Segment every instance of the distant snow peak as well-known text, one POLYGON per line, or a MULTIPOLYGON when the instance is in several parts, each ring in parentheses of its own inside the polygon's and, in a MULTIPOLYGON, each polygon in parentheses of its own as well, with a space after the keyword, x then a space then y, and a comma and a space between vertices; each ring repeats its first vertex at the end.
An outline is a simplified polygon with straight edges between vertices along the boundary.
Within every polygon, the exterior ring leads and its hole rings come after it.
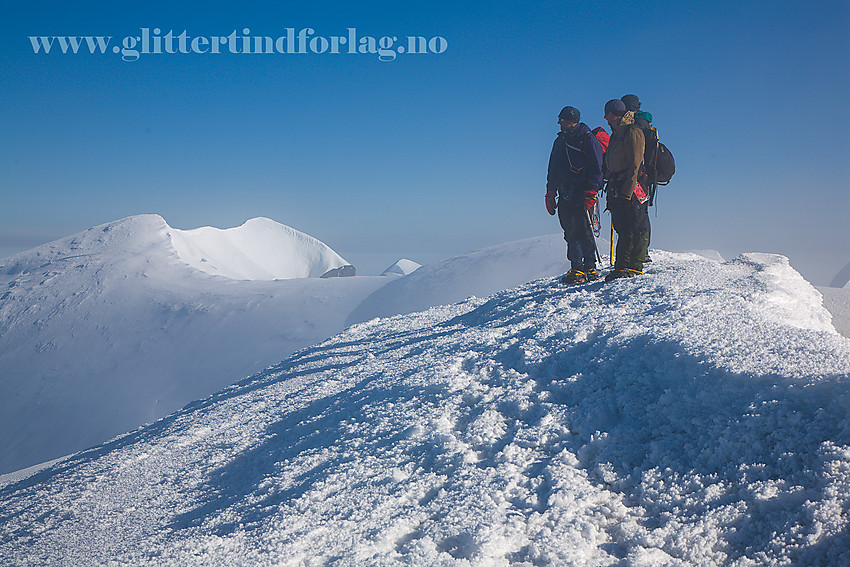
POLYGON ((846 287, 850 287, 850 263, 848 263, 835 275, 830 284, 830 287, 841 288, 846 287))
POLYGON ((415 271, 421 267, 421 265, 411 260, 404 258, 402 258, 383 271, 382 276, 398 275, 405 276, 415 271))
POLYGON ((224 229, 205 227, 190 230, 170 229, 171 243, 180 259, 191 266, 206 273, 239 280, 266 280, 350 276, 356 275, 355 268, 327 245, 313 237, 267 218, 259 217, 247 221, 239 227, 224 229))

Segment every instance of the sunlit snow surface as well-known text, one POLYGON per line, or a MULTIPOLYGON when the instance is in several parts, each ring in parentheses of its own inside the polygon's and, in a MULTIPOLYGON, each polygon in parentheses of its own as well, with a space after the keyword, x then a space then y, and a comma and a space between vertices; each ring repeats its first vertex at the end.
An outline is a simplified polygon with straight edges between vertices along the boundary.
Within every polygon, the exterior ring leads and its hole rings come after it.
POLYGON ((171 242, 180 259, 200 271, 239 280, 266 280, 319 277, 331 270, 349 264, 342 257, 318 239, 266 218, 253 218, 239 227, 224 229, 209 227, 187 230, 168 228, 171 242))
POLYGON ((418 313, 360 323, 322 344, 304 349, 277 366, 143 428, 64 461, 0 491, 0 564, 266 565, 849 565, 848 506, 850 502, 850 342, 835 332, 815 290, 778 256, 749 255, 727 263, 656 251, 652 273, 639 278, 565 288, 549 277, 495 295, 418 313))

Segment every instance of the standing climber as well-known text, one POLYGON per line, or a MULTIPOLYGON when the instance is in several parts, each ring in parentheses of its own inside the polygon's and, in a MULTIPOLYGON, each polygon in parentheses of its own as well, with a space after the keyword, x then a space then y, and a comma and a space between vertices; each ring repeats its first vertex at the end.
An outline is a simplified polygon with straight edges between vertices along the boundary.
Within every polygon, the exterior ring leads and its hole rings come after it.
POLYGON ((613 226, 618 235, 614 268, 606 277, 606 281, 643 274, 643 264, 648 249, 650 224, 647 209, 648 196, 641 182, 645 183, 645 176, 640 169, 644 158, 645 141, 643 130, 634 124, 634 112, 627 110, 623 101, 616 99, 606 102, 604 109, 604 117, 612 130, 606 157, 608 175, 607 204, 612 216, 613 226))
POLYGON ((596 205, 597 191, 602 187, 602 148, 588 126, 580 121, 580 111, 568 105, 562 109, 558 116, 559 132, 554 142, 549 162, 547 179, 546 208, 550 215, 554 215, 557 209, 559 219, 567 245, 567 257, 570 263, 570 270, 563 276, 561 282, 570 284, 596 280, 599 276, 596 268, 595 245, 587 212, 596 205))

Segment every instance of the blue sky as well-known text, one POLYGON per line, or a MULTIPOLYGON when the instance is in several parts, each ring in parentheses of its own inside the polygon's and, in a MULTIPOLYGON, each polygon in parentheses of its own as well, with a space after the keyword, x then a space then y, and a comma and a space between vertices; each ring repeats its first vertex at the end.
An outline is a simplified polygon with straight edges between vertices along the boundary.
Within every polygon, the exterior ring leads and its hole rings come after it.
POLYGON ((850 8, 846 2, 564 2, 316 2, 181 3, 21 3, 5 7, 0 29, 0 189, 0 257, 133 213, 159 213, 173 227, 235 226, 252 217, 267 216, 323 240, 366 274, 374 274, 403 256, 424 264, 487 245, 560 231, 556 220, 546 214, 543 201, 547 160, 557 128, 555 117, 564 105, 576 106, 589 126, 603 125, 603 103, 627 93, 638 94, 677 161, 677 173, 652 212, 654 246, 671 250, 716 249, 729 258, 742 251, 783 252, 810 281, 826 284, 850 259, 850 143, 843 121, 850 90, 850 8), (195 37, 226 36, 249 27, 251 35, 279 37, 289 28, 311 28, 322 37, 345 35, 353 27, 359 36, 442 37, 448 42, 444 53, 406 54, 384 63, 374 54, 149 54, 129 63, 110 50, 128 36, 139 36, 143 27, 195 37), (113 36, 107 54, 35 54, 28 36, 113 36))

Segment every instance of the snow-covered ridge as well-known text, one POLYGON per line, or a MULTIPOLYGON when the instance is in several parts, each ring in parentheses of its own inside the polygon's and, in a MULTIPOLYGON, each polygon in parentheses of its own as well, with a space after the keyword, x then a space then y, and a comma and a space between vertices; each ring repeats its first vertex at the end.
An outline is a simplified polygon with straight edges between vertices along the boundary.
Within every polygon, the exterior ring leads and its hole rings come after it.
POLYGON ((846 565, 850 556, 850 430, 846 425, 850 396, 850 341, 836 334, 817 294, 782 256, 751 254, 723 263, 693 255, 653 251, 653 273, 639 278, 565 288, 548 277, 484 298, 354 325, 330 340, 303 350, 278 365, 143 428, 58 463, 31 478, 0 488, 0 564, 262 565, 659 565, 846 565))
POLYGON ((339 270, 350 264, 320 240, 267 218, 259 217, 247 221, 239 227, 224 229, 205 227, 190 230, 170 229, 171 241, 179 257, 190 266, 210 274, 243 280, 267 280, 318 277, 330 275, 354 275, 354 268, 339 270))

